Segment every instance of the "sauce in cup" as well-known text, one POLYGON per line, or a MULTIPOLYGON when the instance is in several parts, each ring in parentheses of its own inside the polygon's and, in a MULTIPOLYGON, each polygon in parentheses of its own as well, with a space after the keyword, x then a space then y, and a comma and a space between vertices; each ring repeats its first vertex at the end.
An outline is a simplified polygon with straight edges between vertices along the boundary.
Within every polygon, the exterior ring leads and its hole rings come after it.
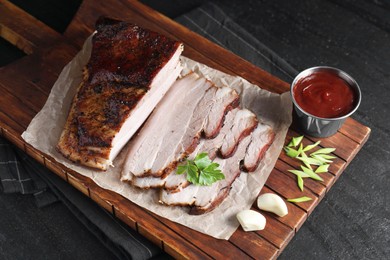
POLYGON ((354 91, 347 82, 334 73, 327 71, 317 71, 302 78, 297 81, 293 90, 293 94, 296 102, 306 112, 315 116, 323 118, 335 118, 343 116, 352 111, 355 105, 355 95, 354 91))
POLYGON ((361 91, 356 81, 346 73, 336 68, 324 66, 307 68, 296 76, 291 85, 291 94, 295 115, 294 119, 302 132, 310 136, 323 138, 335 134, 347 118, 355 112, 359 106, 361 101, 361 91))

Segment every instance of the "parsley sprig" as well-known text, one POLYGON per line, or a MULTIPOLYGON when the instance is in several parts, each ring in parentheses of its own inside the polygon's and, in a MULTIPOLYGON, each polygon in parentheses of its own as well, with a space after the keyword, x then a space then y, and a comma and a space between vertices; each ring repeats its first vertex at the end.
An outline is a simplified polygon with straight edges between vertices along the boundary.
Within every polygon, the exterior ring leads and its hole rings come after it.
POLYGON ((225 179, 224 175, 219 168, 219 164, 214 162, 209 158, 207 152, 202 152, 204 153, 197 154, 193 161, 187 158, 184 165, 179 165, 177 168, 176 174, 181 174, 186 173, 186 177, 188 181, 196 185, 208 186, 219 180, 225 179))

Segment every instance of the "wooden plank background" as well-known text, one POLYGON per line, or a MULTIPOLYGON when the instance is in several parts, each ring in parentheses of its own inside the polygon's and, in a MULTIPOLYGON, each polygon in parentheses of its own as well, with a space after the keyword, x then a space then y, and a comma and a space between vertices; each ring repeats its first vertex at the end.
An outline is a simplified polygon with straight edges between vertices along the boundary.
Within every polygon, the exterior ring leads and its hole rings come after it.
MULTIPOLYGON (((184 42, 185 46, 184 55, 214 68, 233 75, 238 75, 263 88, 278 93, 289 91, 289 85, 265 72, 228 51, 214 44, 164 16, 136 1, 101 1, 97 6, 93 0, 85 0, 63 36, 8 1, 0 0, 0 12, 5 15, 0 17, 0 36, 16 46, 28 55, 0 69, 0 134, 9 140, 118 218, 162 248, 166 252, 177 258, 221 258, 227 255, 232 258, 259 258, 271 259, 277 257, 335 182, 369 137, 370 132, 369 128, 352 119, 348 119, 336 135, 321 140, 321 147, 336 147, 334 154, 337 158, 329 168, 329 172, 322 175, 324 182, 305 180, 305 188, 303 193, 298 189, 294 175, 286 170, 299 167, 299 163, 288 157, 282 152, 266 184, 261 193, 269 192, 278 194, 284 198, 300 197, 304 195, 315 198, 311 201, 297 204, 288 203, 289 214, 281 219, 270 213, 263 213, 267 220, 266 228, 258 232, 244 232, 240 227, 228 241, 215 239, 165 219, 145 210, 115 193, 102 189, 89 179, 55 162, 53 158, 38 151, 23 141, 20 136, 35 115, 43 106, 53 85, 62 69, 73 57, 81 47, 85 39, 92 33, 95 21, 101 14, 133 22, 184 42)), ((300 134, 293 125, 287 134, 286 143, 292 137, 300 134)), ((316 142, 317 138, 303 138, 304 145, 316 142)))

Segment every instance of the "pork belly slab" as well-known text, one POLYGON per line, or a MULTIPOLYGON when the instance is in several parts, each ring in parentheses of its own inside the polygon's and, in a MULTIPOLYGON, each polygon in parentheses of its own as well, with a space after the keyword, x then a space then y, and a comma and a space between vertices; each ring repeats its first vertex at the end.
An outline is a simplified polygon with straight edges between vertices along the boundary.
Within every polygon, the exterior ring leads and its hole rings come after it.
POLYGON ((132 24, 101 17, 96 24, 96 32, 92 39, 92 49, 91 56, 84 70, 84 77, 73 100, 64 129, 57 146, 59 152, 72 161, 97 169, 106 170, 123 147, 143 123, 177 78, 182 69, 179 58, 184 46, 180 43, 164 36, 132 24))
POLYGON ((218 129, 209 129, 213 132, 218 132, 223 123, 224 115, 235 103, 238 98, 237 92, 227 87, 218 88, 209 81, 202 77, 197 76, 194 72, 190 74, 176 81, 165 97, 158 105, 137 136, 133 139, 129 145, 129 150, 124 163, 121 176, 121 181, 131 181, 134 177, 158 177, 163 178, 172 171, 180 160, 192 152, 196 147, 206 124, 209 114, 217 114, 221 116, 214 119, 218 121, 214 126, 218 129))

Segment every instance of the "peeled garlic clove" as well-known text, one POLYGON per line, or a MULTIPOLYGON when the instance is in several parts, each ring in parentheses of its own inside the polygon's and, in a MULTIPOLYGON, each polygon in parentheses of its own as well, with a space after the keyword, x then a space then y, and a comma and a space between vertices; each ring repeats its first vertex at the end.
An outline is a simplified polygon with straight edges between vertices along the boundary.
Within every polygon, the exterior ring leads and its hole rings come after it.
POLYGON ((259 209, 267 211, 274 213, 280 217, 282 217, 288 214, 288 211, 287 206, 283 199, 277 195, 272 193, 266 193, 261 195, 260 195, 257 200, 257 204, 259 209))
POLYGON ((240 212, 239 212, 236 216, 244 231, 251 231, 262 230, 264 229, 266 224, 266 220, 264 216, 258 212, 251 210, 244 210, 240 212))

